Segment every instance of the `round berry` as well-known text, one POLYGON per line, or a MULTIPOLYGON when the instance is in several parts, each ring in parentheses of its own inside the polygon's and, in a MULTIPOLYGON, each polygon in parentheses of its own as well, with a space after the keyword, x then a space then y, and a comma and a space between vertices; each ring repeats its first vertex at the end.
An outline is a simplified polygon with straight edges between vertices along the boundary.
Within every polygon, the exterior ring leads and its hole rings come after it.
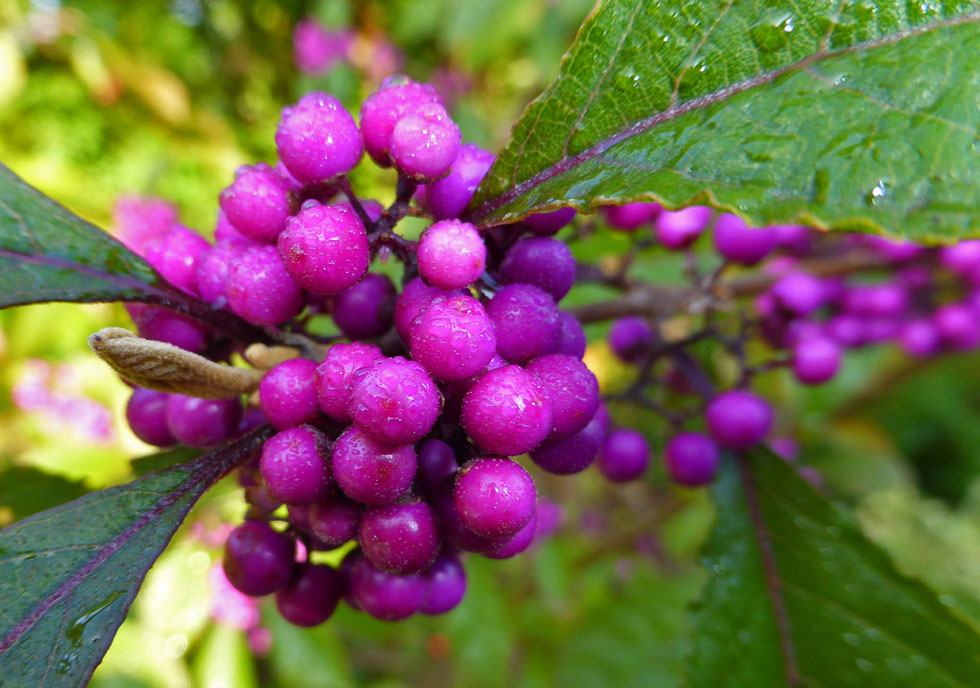
POLYGON ((798 316, 806 316, 819 308, 823 303, 825 295, 824 285, 820 279, 804 272, 790 272, 782 277, 773 285, 771 292, 777 303, 783 310, 798 316))
POLYGON ((973 239, 961 241, 952 245, 942 247, 939 252, 939 259, 942 266, 954 273, 967 276, 980 269, 980 240, 973 239))
POLYGON ((174 445, 177 441, 167 425, 167 403, 169 395, 158 391, 137 387, 127 403, 126 416, 129 425, 134 434, 145 443, 160 447, 168 447, 174 445))
POLYGON ((653 345, 655 340, 655 333, 647 320, 639 316, 630 316, 615 320, 610 329, 608 339, 611 349, 616 356, 627 363, 634 363, 642 359, 653 345))
POLYGON ((265 442, 260 459, 260 471, 264 482, 273 496, 287 503, 297 505, 308 505, 316 503, 325 497, 332 483, 327 458, 329 451, 329 442, 323 434, 309 426, 300 426, 281 431, 265 442))
POLYGON ((719 216, 716 222, 714 232, 714 240, 716 249, 725 259, 748 266, 756 264, 768 255, 775 246, 775 235, 769 227, 757 228, 750 228, 736 215, 726 213, 719 216))
POLYGON ((431 438, 421 444, 418 451, 418 481, 422 494, 427 497, 434 497, 439 491, 446 478, 456 472, 459 466, 452 447, 442 440, 431 438))
POLYGON ((350 339, 361 339, 377 337, 388 331, 392 325, 396 292, 393 282, 385 275, 368 273, 361 281, 338 294, 334 298, 331 309, 333 320, 346 337, 350 339))
POLYGON ((646 470, 649 463, 650 451, 648 444, 642 434, 636 431, 627 429, 619 429, 611 432, 604 439, 599 455, 597 463, 600 472, 609 480, 615 482, 625 482, 633 480, 641 476, 646 470))
POLYGON ((537 528, 536 511, 526 525, 499 547, 490 551, 483 553, 486 557, 499 560, 510 559, 527 550, 533 542, 537 528))
POLYGON ((507 539, 487 538, 476 534, 464 524, 456 508, 453 497, 454 481, 448 480, 443 483, 438 493, 432 500, 432 505, 436 513, 442 537, 454 547, 464 551, 483 553, 494 550, 506 544, 507 539))
POLYGON ((524 219, 524 223, 530 230, 532 234, 539 236, 552 236, 569 224, 574 220, 576 213, 575 208, 562 208, 555 211, 530 215, 524 219))
POLYGON ((720 453, 716 444, 710 438, 698 433, 686 432, 677 435, 669 440, 664 449, 664 459, 667 471, 673 481, 681 485, 692 487, 703 486, 714 481, 720 462, 720 453))
POLYGON ((425 600, 428 588, 428 580, 424 574, 397 575, 378 569, 367 557, 361 556, 354 561, 350 575, 351 593, 359 608, 373 617, 388 621, 397 621, 407 618, 420 610, 425 600))
POLYGON ((812 247, 812 231, 809 227, 797 225, 772 225, 771 229, 774 235, 776 247, 783 249, 793 254, 802 256, 808 254, 812 247))
POLYGON ((259 386, 260 405, 263 414, 274 427, 280 430, 312 421, 316 416, 318 410, 316 388, 316 365, 311 359, 295 358, 280 363, 266 373, 259 386))
POLYGON ((246 521, 231 532, 227 538, 223 560, 223 570, 230 583, 239 591, 249 596, 261 596, 273 593, 288 583, 294 568, 295 544, 290 537, 271 528, 268 523, 260 521, 246 521))
POLYGON ((933 315, 932 321, 942 340, 951 347, 962 350, 972 348, 980 345, 980 321, 975 313, 966 305, 954 303, 942 306, 933 315))
POLYGON ((333 613, 340 599, 342 588, 341 577, 335 569, 327 565, 306 563, 298 565, 289 584, 277 591, 275 597, 276 607, 285 620, 297 626, 308 627, 316 626, 326 621, 333 613))
POLYGON ((409 489, 416 473, 418 463, 412 445, 392 446, 379 443, 355 427, 350 427, 338 438, 333 447, 332 466, 334 479, 346 496, 357 502, 372 505, 382 505, 391 503, 409 489))
POLYGON ((471 143, 463 143, 448 175, 440 180, 425 185, 425 198, 424 205, 437 220, 459 217, 473 196, 477 188, 494 161, 493 154, 471 143))
POLYGON ((305 289, 315 294, 336 294, 355 285, 366 273, 370 259, 370 250, 364 225, 355 212, 347 205, 325 206, 310 202, 295 216, 288 221, 285 229, 278 238, 278 248, 288 274, 305 289))
POLYGON ((355 538, 362 510, 355 504, 339 496, 330 496, 325 499, 311 506, 308 512, 308 527, 315 537, 323 543, 332 547, 339 547, 355 538))
POLYGON ((510 459, 490 457, 473 460, 461 469, 456 479, 453 491, 453 500, 457 511, 464 525, 478 535, 489 538, 510 538, 528 523, 534 514, 537 495, 534 481, 524 468, 510 459))
POLYGON ((394 321, 396 330, 404 343, 410 344, 411 327, 414 321, 433 300, 441 296, 446 296, 456 293, 466 293, 462 291, 449 291, 427 285, 419 276, 405 284, 402 291, 397 297, 394 310, 394 321))
POLYGON ((399 119, 392 130, 390 146, 390 157, 399 172, 419 182, 426 183, 444 178, 449 172, 459 152, 461 144, 461 133, 444 108, 438 103, 431 102, 422 105, 399 119))
POLYGON ((339 343, 332 346, 321 363, 316 366, 316 393, 318 405, 322 411, 336 421, 343 423, 350 423, 352 419, 348 409, 351 395, 350 388, 353 374, 383 356, 381 350, 373 344, 355 342, 353 343, 339 343))
POLYGON ((836 374, 841 364, 842 355, 839 343, 828 337, 819 336, 801 339, 795 343, 793 350, 793 370, 795 375, 800 382, 811 385, 820 384, 829 380, 836 374))
POLYGON ((226 240, 212 247, 203 255, 197 267, 195 278, 195 286, 202 299, 218 308, 224 307, 228 301, 228 284, 233 266, 238 262, 245 248, 245 244, 226 240))
POLYGON ((162 199, 154 198, 143 198, 135 196, 124 196, 117 199, 113 209, 113 232, 125 245, 138 254, 143 255, 147 243, 156 237, 169 231, 178 220, 178 212, 176 207, 162 199))
POLYGON ((428 615, 437 615, 445 613, 456 607, 464 597, 466 590, 466 578, 465 571, 459 559, 455 554, 448 552, 442 552, 424 574, 427 584, 426 596, 420 611, 428 615))
POLYGON ((293 177, 302 184, 316 184, 331 180, 346 174, 356 166, 363 153, 363 142, 359 131, 353 119, 343 108, 339 100, 323 92, 312 92, 302 97, 295 106, 284 108, 275 136, 279 158, 293 177))
POLYGON ((293 209, 293 200, 287 182, 277 174, 266 163, 253 166, 243 166, 237 170, 234 182, 222 191, 219 198, 221 209, 229 223, 244 236, 256 242, 272 243, 285 227, 287 221, 293 209))
POLYGON ((364 553, 376 567, 389 572, 404 575, 420 572, 429 566, 438 554, 440 545, 435 514, 428 504, 414 497, 399 503, 368 508, 361 519, 358 539, 364 553))
POLYGON ((553 354, 530 361, 525 370, 535 375, 543 382, 551 397, 553 413, 553 426, 549 438, 553 439, 570 436, 582 430, 592 419, 598 407, 599 401, 599 393, 598 382, 595 376, 579 358, 565 354, 553 354))
POLYGON ((529 284, 512 284, 504 287, 497 292, 487 306, 487 312, 494 324, 497 341, 497 350, 504 358, 513 363, 522 364, 534 358, 556 352, 561 342, 561 324, 558 309, 553 299, 541 289, 529 284))
POLYGON ((258 325, 276 325, 291 319, 303 311, 304 297, 300 287, 287 272, 276 248, 272 246, 255 246, 246 249, 232 269, 228 283, 228 302, 233 311, 248 322, 258 325))
POLYGON ((398 357, 377 359, 353 375, 349 411, 354 423, 363 431, 378 441, 394 445, 413 443, 425 436, 434 425, 441 407, 441 397, 438 389, 423 366, 417 362, 398 357))
POLYGON ((392 77, 384 83, 379 91, 371 95, 363 102, 360 114, 360 122, 366 151, 375 163, 383 167, 392 166, 389 154, 393 129, 398 121, 406 114, 414 112, 427 103, 441 104, 442 100, 431 86, 414 82, 403 77, 392 77))
POLYGON ((926 358, 938 352, 941 347, 941 339, 939 331, 929 318, 920 318, 909 321, 902 326, 899 335, 899 342, 902 348, 908 355, 920 358, 926 358))
POLYGON ((436 222, 428 227, 422 234, 419 240, 417 251, 419 273, 426 282, 435 287, 449 290, 465 287, 478 279, 484 273, 487 251, 483 240, 475 226, 469 223, 453 219, 436 222))
POLYGON ((530 452, 530 456, 539 467, 551 473, 562 475, 574 474, 584 470, 593 463, 602 445, 606 432, 605 419, 597 413, 583 429, 570 436, 546 440, 539 446, 530 452))
POLYGON ((216 243, 232 243, 244 246, 255 243, 232 226, 223 212, 219 209, 217 212, 217 218, 214 231, 214 239, 216 243))
POLYGON ((525 453, 535 448, 550 434, 553 424, 553 411, 551 398, 543 382, 539 378, 516 365, 509 365, 483 374, 469 387, 464 397, 461 410, 461 424, 469 436, 477 445, 490 452, 506 456, 513 456, 525 453))
POLYGON ((209 341, 209 329, 200 322, 183 315, 167 309, 148 306, 143 306, 135 311, 135 320, 140 336, 145 338, 168 343, 194 353, 202 353, 206 348, 209 341))
POLYGON ((496 342, 493 324, 480 302, 466 294, 436 298, 416 319, 412 327, 410 340, 412 357, 424 366, 435 379, 445 381, 465 380, 478 374, 485 369, 495 354, 496 342))
POLYGON ((561 338, 558 353, 567 354, 582 358, 586 352, 587 340, 582 325, 576 317, 565 311, 559 313, 561 328, 561 338))
POLYGON ((610 227, 627 232, 632 232, 655 219, 661 211, 661 207, 655 203, 638 202, 630 203, 620 206, 602 206, 600 209, 610 227))
POLYGON ((655 225, 655 233, 658 240, 668 250, 677 251, 686 249, 697 240, 710 221, 712 214, 712 210, 704 206, 691 206, 674 212, 664 211, 657 217, 655 225))
POLYGON ((575 281, 576 263, 569 248, 563 242, 547 237, 531 237, 519 241, 507 251, 500 265, 501 278, 506 283, 525 283, 534 285, 548 293, 556 303, 568 293, 575 281))
POLYGON ((208 241, 198 234, 180 225, 174 225, 170 230, 153 238, 145 245, 144 256, 147 262, 169 282, 187 293, 196 294, 196 272, 199 263, 210 247, 208 241))
POLYGON ((748 449, 760 443, 770 430, 773 420, 773 411, 769 403, 751 392, 740 390, 732 390, 718 395, 708 405, 706 412, 706 421, 712 437, 722 446, 730 449, 741 450, 748 449))
POLYGON ((172 393, 167 400, 167 424, 170 431, 179 442, 188 446, 198 448, 206 448, 215 446, 230 438, 236 433, 242 414, 242 405, 239 399, 201 399, 172 393))

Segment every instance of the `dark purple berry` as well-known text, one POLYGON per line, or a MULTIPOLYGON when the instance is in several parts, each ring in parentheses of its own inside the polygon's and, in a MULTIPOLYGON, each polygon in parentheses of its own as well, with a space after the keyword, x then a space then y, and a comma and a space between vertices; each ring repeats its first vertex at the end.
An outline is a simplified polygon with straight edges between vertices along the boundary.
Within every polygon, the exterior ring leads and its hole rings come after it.
POLYGON ((650 457, 650 449, 643 435, 637 431, 626 429, 619 429, 611 432, 605 437, 598 459, 597 464, 600 471, 606 478, 614 482, 624 482, 636 479, 646 471, 650 457))
POLYGON ((188 446, 199 448, 207 448, 220 444, 235 434, 243 412, 240 399, 202 399, 181 395, 173 394, 168 397, 167 410, 167 424, 170 431, 179 442, 188 446))
POLYGON ((710 433, 719 444, 729 449, 742 450, 748 449, 760 443, 768 433, 772 425, 773 419, 772 407, 764 400, 753 393, 741 390, 732 390, 716 396, 709 404, 706 410, 706 420, 710 433))
POLYGON ((556 352, 561 343, 561 323, 558 309, 553 299, 541 289, 529 284, 512 284, 504 287, 496 293, 489 303, 486 310, 494 324, 497 341, 497 350, 504 358, 513 363, 522 364, 534 358, 556 352))
POLYGON ((393 282, 385 275, 368 273, 361 281, 338 294, 334 297, 331 311, 334 321, 343 334, 350 339, 366 339, 380 336, 392 327, 396 291, 393 282))
POLYGON ((439 491, 445 479, 456 472, 459 466, 452 447, 444 441, 432 438, 424 441, 420 446, 418 452, 418 481, 423 495, 430 498, 434 497, 439 491))
POLYGON ((500 265, 500 273, 504 283, 525 283, 534 285, 548 293, 556 303, 568 293, 575 281, 576 269, 575 259, 565 243, 548 237, 529 237, 518 242, 508 250, 500 265))
POLYGON ((224 573, 233 586, 246 595, 261 596, 273 593, 288 583, 294 568, 295 544, 289 536, 273 530, 269 524, 261 521, 246 521, 231 532, 225 544, 223 563, 224 573))
POLYGON ((158 391, 137 387, 127 403, 126 412, 127 421, 134 434, 142 441, 158 447, 166 447, 174 445, 177 441, 167 425, 167 403, 169 395, 158 391))
POLYGON ((551 397, 553 413, 553 427, 548 439, 555 439, 572 435, 583 429, 592 419, 598 407, 599 401, 599 390, 597 378, 579 358, 565 354, 552 354, 532 360, 525 369, 535 375, 543 382, 551 397))
POLYGON ((442 552, 424 574, 427 584, 427 590, 424 602, 420 611, 428 615, 436 615, 445 613, 456 607, 464 597, 466 590, 466 578, 465 571, 458 557, 454 553, 442 552))
POLYGON ((720 453, 716 444, 709 438, 699 433, 687 432, 677 435, 669 440, 664 450, 664 459, 667 471, 673 481, 685 486, 696 487, 711 483, 715 478, 720 462, 720 453))
POLYGON ((275 597, 276 607, 285 620, 297 626, 310 627, 323 623, 332 615, 340 599, 342 588, 341 577, 335 569, 327 565, 306 563, 298 565, 289 584, 277 591, 275 597))
POLYGON ((608 338, 611 349, 616 356, 627 363, 634 363, 642 359, 647 353, 655 341, 655 333, 645 318, 637 316, 630 316, 614 321, 610 330, 608 338))
POLYGON ((379 569, 366 557, 362 555, 353 562, 350 577, 351 593, 359 608, 375 618, 388 621, 395 621, 407 618, 420 610, 425 600, 428 587, 427 577, 420 573, 405 575, 392 574, 379 569))
POLYGON ((310 507, 308 513, 309 530, 324 544, 334 547, 339 547, 355 538, 361 514, 361 508, 355 504, 338 495, 328 497, 310 507))

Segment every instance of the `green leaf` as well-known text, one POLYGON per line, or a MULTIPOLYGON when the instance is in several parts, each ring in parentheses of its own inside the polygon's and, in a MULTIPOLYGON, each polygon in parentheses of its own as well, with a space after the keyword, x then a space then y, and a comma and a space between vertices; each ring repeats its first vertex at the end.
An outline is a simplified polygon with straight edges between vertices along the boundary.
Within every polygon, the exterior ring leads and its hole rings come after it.
POLYGON ((0 473, 0 507, 5 507, 11 510, 15 521, 78 498, 89 491, 82 482, 71 480, 61 475, 50 473, 31 466, 13 466, 0 473))
POLYGON ((132 459, 130 465, 134 476, 141 477, 156 471, 192 460, 200 455, 201 451, 185 446, 179 447, 132 459))
POLYGON ((975 68, 975 56, 980 53, 980 2, 836 1, 830 0, 754 2, 727 0, 645 2, 602 0, 583 25, 554 82, 526 111, 471 204, 471 217, 483 226, 514 221, 530 213, 571 205, 586 213, 603 204, 653 199, 671 208, 705 202, 737 213, 757 224, 795 220, 830 229, 878 230, 919 239, 950 239, 980 230, 980 168, 975 164, 980 146, 980 75, 975 68))
POLYGON ((242 341, 268 341, 268 335, 225 310, 216 310, 201 300, 191 297, 170 285, 143 259, 105 232, 75 215, 25 182, 4 165, 0 163, 0 308, 33 303, 56 301, 79 302, 110 301, 146 302, 170 308, 199 319, 242 341))
POLYGON ((150 566, 162 551, 198 497, 221 476, 255 453, 271 432, 266 426, 198 460, 155 473, 129 484, 91 493, 70 503, 36 515, 0 531, 0 649, 0 672, 5 688, 84 685, 103 656, 150 566))
POLYGON ((877 686, 921 688, 975 685, 980 671, 980 634, 941 604, 936 595, 919 582, 900 576, 886 555, 863 536, 849 516, 817 494, 790 466, 767 450, 759 450, 742 459, 727 459, 713 491, 718 505, 717 523, 705 550, 710 578, 695 614, 696 626, 688 668, 690 688, 766 688, 780 686, 824 686, 836 688, 877 686))

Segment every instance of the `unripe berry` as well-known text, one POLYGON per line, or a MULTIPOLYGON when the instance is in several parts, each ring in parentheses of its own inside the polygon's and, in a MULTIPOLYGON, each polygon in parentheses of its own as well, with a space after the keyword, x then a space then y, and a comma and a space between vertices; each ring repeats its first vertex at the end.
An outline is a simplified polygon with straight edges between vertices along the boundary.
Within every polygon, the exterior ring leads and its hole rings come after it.
POLYGON ((323 92, 312 92, 302 97, 295 106, 284 108, 275 138, 279 157, 292 176, 302 184, 316 184, 332 180, 346 174, 356 166, 363 153, 363 142, 359 131, 353 119, 343 108, 339 100, 323 92))
POLYGON ((234 182, 221 192, 219 200, 223 213, 232 226, 247 238, 257 242, 269 243, 274 242, 285 226, 294 204, 287 182, 273 171, 266 163, 253 166, 242 166, 236 173, 234 182))
POLYGON ((773 411, 769 403, 751 392, 740 390, 731 390, 715 397, 709 404, 706 410, 706 421, 712 437, 723 447, 736 450, 746 450, 760 443, 768 433, 772 425, 773 411))
POLYGON ((419 273, 428 284, 443 289, 450 290, 465 287, 478 279, 484 271, 487 252, 482 238, 474 225, 454 219, 436 222, 425 230, 419 240, 417 251, 419 273))
POLYGON ((367 270, 370 259, 370 250, 364 225, 355 212, 346 205, 326 206, 311 203, 288 221, 286 228, 279 237, 278 246, 285 268, 293 279, 305 289, 315 294, 337 294, 354 285, 361 280, 367 270))

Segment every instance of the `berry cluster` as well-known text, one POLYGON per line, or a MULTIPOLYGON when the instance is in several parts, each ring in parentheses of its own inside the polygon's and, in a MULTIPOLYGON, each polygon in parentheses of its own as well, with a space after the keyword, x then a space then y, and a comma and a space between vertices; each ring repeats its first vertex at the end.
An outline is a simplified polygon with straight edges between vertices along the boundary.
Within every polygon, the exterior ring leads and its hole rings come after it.
MULTIPOLYGON (((248 411, 239 399, 200 399, 136 388, 127 408, 130 425, 140 438, 154 445, 212 446, 265 422, 277 431, 262 447, 261 457, 239 470, 249 508, 247 520, 232 532, 225 547, 224 569, 230 583, 249 596, 273 595, 284 618, 299 625, 315 625, 329 618, 339 600, 380 619, 399 620, 418 612, 438 615, 458 605, 466 588, 460 553, 473 552, 500 560, 516 556, 556 528, 558 508, 540 496, 532 476, 514 457, 526 454, 545 471, 566 475, 583 471, 601 454, 599 469, 613 481, 634 479, 646 468, 650 452, 642 436, 632 431, 609 431, 610 420, 601 403, 597 379, 582 360, 587 342, 580 322, 557 306, 576 280, 576 264, 568 247, 551 236, 571 221, 574 210, 536 216, 518 225, 482 231, 459 217, 494 159, 488 151, 461 141, 460 131, 431 87, 397 77, 363 102, 359 125, 329 94, 312 92, 284 111, 275 136, 280 164, 242 167, 222 194, 214 245, 174 221, 142 222, 139 237, 122 236, 174 285, 256 325, 301 333, 306 314, 328 312, 341 333, 318 360, 296 356, 267 370, 248 411), (354 196, 346 177, 366 152, 374 163, 398 171, 398 198, 390 208, 354 196), (434 218, 416 243, 391 230, 408 211, 434 218), (373 258, 393 254, 404 262, 405 272, 401 290, 384 274, 368 272, 373 258), (311 554, 353 544, 338 569, 312 560, 311 554)), ((141 335, 225 361, 233 347, 203 324, 155 306, 129 306, 141 335)))

